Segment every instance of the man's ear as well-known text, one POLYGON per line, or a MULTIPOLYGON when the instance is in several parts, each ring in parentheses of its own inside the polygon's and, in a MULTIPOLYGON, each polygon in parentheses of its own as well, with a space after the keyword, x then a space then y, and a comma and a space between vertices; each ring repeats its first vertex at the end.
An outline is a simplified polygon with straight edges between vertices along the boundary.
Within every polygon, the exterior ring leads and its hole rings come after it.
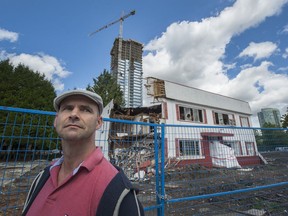
POLYGON ((99 130, 97 129, 101 128, 102 124, 103 124, 103 120, 102 117, 98 117, 97 120, 96 130, 99 130))
POLYGON ((58 115, 57 113, 54 119, 54 123, 53 124, 54 128, 56 128, 56 123, 58 115))

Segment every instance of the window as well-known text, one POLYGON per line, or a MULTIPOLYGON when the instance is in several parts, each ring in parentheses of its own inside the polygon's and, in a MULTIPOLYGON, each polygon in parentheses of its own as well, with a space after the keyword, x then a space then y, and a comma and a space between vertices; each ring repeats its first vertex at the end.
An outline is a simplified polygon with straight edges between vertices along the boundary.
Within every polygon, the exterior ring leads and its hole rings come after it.
POLYGON ((245 142, 247 152, 248 153, 246 154, 250 156, 255 155, 255 151, 254 144, 253 142, 245 142))
POLYGON ((233 149, 236 156, 242 155, 241 145, 240 141, 223 141, 223 144, 232 148, 233 149))
POLYGON ((241 115, 240 119, 241 125, 243 127, 250 127, 248 117, 243 117, 241 115))
POLYGON ((214 123, 218 125, 230 125, 234 126, 236 125, 235 121, 234 116, 233 114, 228 114, 216 112, 213 112, 214 118, 214 123))
POLYGON ((199 122, 204 123, 204 110, 200 109, 179 106, 180 120, 190 121, 195 122, 199 122))
POLYGON ((197 140, 179 140, 179 152, 180 156, 199 156, 200 154, 200 148, 199 141, 197 140))

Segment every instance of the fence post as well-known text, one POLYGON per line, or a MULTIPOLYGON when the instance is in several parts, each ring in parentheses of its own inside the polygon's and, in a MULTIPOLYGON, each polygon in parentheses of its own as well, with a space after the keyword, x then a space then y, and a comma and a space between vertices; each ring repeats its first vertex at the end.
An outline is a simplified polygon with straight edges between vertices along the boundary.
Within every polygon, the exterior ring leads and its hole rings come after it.
POLYGON ((161 199, 161 216, 164 216, 165 214, 165 196, 166 198, 165 191, 165 157, 165 125, 163 122, 161 125, 161 191, 160 195, 161 199))
MULTIPOLYGON (((154 125, 154 148, 155 156, 154 154, 155 160, 155 179, 156 185, 155 183, 156 197, 157 205, 160 205, 161 203, 161 201, 159 195, 159 163, 159 141, 158 130, 157 125, 154 125)), ((158 207, 157 209, 157 216, 161 216, 160 214, 160 210, 158 207)))

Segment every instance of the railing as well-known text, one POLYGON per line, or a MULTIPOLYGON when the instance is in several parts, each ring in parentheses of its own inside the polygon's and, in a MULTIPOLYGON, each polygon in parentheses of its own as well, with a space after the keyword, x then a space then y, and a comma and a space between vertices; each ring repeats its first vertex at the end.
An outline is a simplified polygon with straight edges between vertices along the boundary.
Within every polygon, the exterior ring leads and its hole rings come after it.
MULTIPOLYGON (((104 119, 104 126, 97 132, 96 145, 101 147, 104 154, 110 161, 122 167, 134 185, 140 189, 138 196, 144 207, 146 215, 237 215, 286 215, 288 211, 288 193, 287 189, 288 181, 287 167, 288 157, 288 136, 287 129, 275 128, 210 127, 206 126, 154 124, 113 119, 104 119)), ((20 215, 28 189, 36 174, 53 160, 61 156, 61 148, 60 141, 53 127, 55 113, 33 110, 5 107, 0 107, 0 215, 20 215)))

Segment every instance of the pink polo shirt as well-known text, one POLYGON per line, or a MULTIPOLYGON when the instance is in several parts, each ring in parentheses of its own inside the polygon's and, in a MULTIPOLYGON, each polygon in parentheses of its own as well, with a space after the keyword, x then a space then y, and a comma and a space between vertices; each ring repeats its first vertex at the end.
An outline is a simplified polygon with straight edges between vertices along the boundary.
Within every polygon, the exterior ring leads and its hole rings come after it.
POLYGON ((96 148, 96 150, 77 168, 74 171, 61 185, 57 186, 57 178, 60 168, 59 161, 54 164, 51 169, 49 178, 32 204, 26 216, 37 216, 41 215, 46 216, 95 216, 98 204, 106 187, 118 171, 104 157, 100 148, 96 148))

